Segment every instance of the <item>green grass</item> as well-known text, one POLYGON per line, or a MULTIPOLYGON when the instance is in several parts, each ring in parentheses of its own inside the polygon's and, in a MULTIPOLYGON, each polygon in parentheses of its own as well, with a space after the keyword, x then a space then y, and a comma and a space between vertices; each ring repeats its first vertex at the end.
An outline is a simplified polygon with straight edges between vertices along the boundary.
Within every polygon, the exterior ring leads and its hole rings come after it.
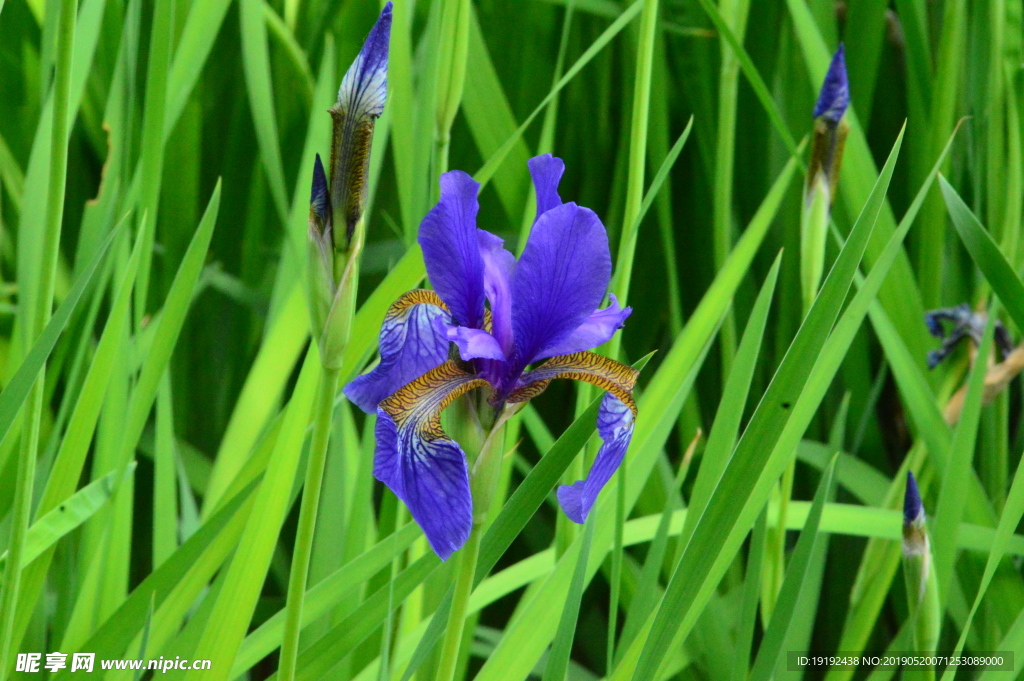
MULTIPOLYGON (((862 679, 872 670, 841 667, 788 671, 788 651, 876 653, 912 647, 900 560, 900 508, 907 469, 921 481, 943 611, 938 652, 1011 651, 1024 660, 1023 397, 1019 378, 992 395, 970 341, 930 372, 924 310, 964 303, 1001 319, 1017 342, 1024 331, 1022 121, 1024 106, 1024 6, 1013 0, 857 0, 396 0, 391 44, 388 104, 375 130, 357 305, 337 373, 341 386, 373 364, 383 313, 400 294, 429 282, 415 235, 445 169, 463 169, 482 184, 480 223, 520 253, 535 212, 526 160, 549 151, 567 162, 560 196, 596 210, 608 230, 615 272, 610 289, 635 311, 604 352, 641 369, 636 430, 625 462, 581 528, 561 517, 553 489, 582 475, 595 453, 596 390, 557 382, 505 426, 498 497, 478 536, 477 560, 439 562, 403 505, 372 477, 374 418, 317 389, 321 369, 305 301, 307 195, 314 154, 329 157, 329 106, 382 3, 360 0, 0 0, 0 681, 13 677, 17 653, 94 652, 98 658, 211 659, 210 671, 171 670, 173 679, 276 679, 282 643, 295 654, 295 679, 500 681, 862 679), (830 55, 845 42, 851 83, 850 130, 827 240, 823 284, 809 308, 801 293, 800 224, 811 113, 830 55), (323 480, 318 505, 301 513, 306 482, 323 480), (774 491, 793 470, 791 499, 774 491), (956 420, 946 413, 950 399, 963 401, 956 420)), ((976 670, 939 666, 943 679, 976 678, 976 670)), ((149 678, 132 670, 96 671, 110 680, 149 678)), ((1019 677, 987 670, 985 680, 1019 677)))

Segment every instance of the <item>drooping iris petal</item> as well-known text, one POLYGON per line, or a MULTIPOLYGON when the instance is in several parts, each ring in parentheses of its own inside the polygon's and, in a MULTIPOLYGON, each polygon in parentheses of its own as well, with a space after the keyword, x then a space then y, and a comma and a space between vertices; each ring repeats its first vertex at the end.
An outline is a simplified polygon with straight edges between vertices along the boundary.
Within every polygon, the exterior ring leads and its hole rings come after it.
POLYGON ((368 35, 358 55, 344 76, 338 94, 338 104, 344 108, 349 117, 356 118, 367 116, 379 117, 383 112, 387 89, 387 74, 390 32, 392 20, 392 3, 388 2, 382 10, 378 19, 368 35))
POLYGON ((382 325, 380 337, 380 362, 374 370, 355 379, 344 388, 345 395, 366 413, 374 413, 382 399, 448 360, 448 340, 437 332, 435 324, 448 322, 450 318, 444 304, 434 291, 419 289, 404 294, 389 308, 382 325))
POLYGON ((448 341, 453 342, 457 345, 462 360, 480 359, 505 360, 505 355, 497 340, 489 333, 481 329, 472 329, 465 327, 446 325, 444 329, 444 336, 448 341))
POLYGON ((526 401, 535 397, 545 390, 551 380, 564 378, 586 382, 614 395, 628 406, 635 412, 635 403, 632 394, 639 372, 632 367, 591 352, 578 352, 570 354, 553 357, 534 369, 523 373, 517 383, 517 387, 508 397, 508 402, 513 403, 526 401))
POLYGON ((441 193, 439 202, 427 215, 421 223, 418 240, 421 245, 428 275, 433 286, 450 309, 455 325, 482 329, 484 310, 484 263, 481 254, 476 226, 478 184, 467 174, 461 171, 449 171, 440 177, 441 193))
POLYGON ((513 334, 511 318, 511 301, 510 280, 516 265, 515 256, 503 247, 504 240, 484 230, 477 230, 478 240, 484 267, 484 283, 485 295, 490 304, 492 320, 492 331, 506 357, 513 350, 513 334))
POLYGON ((611 262, 606 231, 594 211, 567 202, 546 212, 536 221, 512 279, 512 322, 519 366, 525 366, 538 357, 550 356, 549 350, 559 345, 586 321, 603 299, 611 275, 611 262))
POLYGON ((564 512, 570 520, 579 524, 584 523, 600 492, 620 466, 631 440, 634 426, 635 414, 628 406, 610 393, 606 393, 600 408, 597 422, 598 432, 604 441, 586 478, 569 485, 560 485, 557 491, 557 496, 564 512))
POLYGON ((460 447, 442 431, 439 415, 453 400, 472 389, 487 385, 483 379, 463 371, 452 361, 448 361, 403 387, 380 403, 376 431, 377 445, 374 467, 375 476, 392 490, 407 506, 439 557, 444 561, 465 543, 472 528, 472 501, 466 459, 460 447))
POLYGON ((553 157, 550 153, 530 158, 528 165, 533 181, 535 191, 537 212, 534 223, 545 212, 562 204, 558 191, 558 186, 564 171, 564 163, 561 158, 553 157))
POLYGON ((580 380, 597 386, 608 392, 602 402, 598 417, 598 431, 604 442, 586 479, 558 489, 558 498, 567 516, 576 523, 583 523, 601 490, 620 465, 631 439, 636 412, 633 390, 638 374, 635 369, 591 352, 581 352, 554 357, 535 369, 524 373, 519 382, 520 387, 509 396, 508 402, 528 401, 542 392, 553 379, 562 378, 580 380))
POLYGON ((574 353, 595 348, 610 340, 617 330, 621 328, 632 311, 631 307, 621 308, 614 294, 610 294, 611 302, 607 308, 595 310, 570 336, 560 343, 544 351, 536 359, 543 359, 547 357, 574 353))
POLYGON ((822 117, 837 123, 842 117, 849 105, 850 98, 848 77, 846 68, 844 47, 841 43, 832 59, 820 92, 813 114, 814 118, 822 117))

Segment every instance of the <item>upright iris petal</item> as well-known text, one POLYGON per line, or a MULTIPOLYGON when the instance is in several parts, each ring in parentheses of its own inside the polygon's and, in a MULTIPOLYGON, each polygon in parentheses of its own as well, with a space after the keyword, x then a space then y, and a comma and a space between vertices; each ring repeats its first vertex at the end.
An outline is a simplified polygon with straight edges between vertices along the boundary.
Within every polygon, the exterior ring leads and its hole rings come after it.
POLYGON ((484 286, 486 299, 489 303, 492 316, 492 332, 506 356, 510 355, 513 348, 513 332, 511 320, 511 296, 510 281, 516 266, 515 256, 504 248, 502 239, 484 230, 477 230, 479 247, 484 267, 484 286))
POLYGON ((552 354, 550 350, 555 348, 583 324, 599 305, 605 294, 611 275, 611 261, 606 231, 594 212, 570 203, 557 206, 541 215, 534 226, 514 274, 512 285, 512 322, 520 366, 552 354))
POLYGON ((550 356, 569 354, 592 349, 601 345, 610 340, 618 329, 622 328, 632 311, 631 307, 622 308, 614 294, 609 294, 610 303, 607 308, 595 310, 584 322, 563 341, 547 349, 538 360, 550 356))
POLYGON ((564 173, 564 163, 561 158, 553 157, 550 153, 529 159, 528 165, 533 181, 536 198, 536 213, 535 222, 544 213, 562 204, 558 191, 558 187, 561 178, 564 173))
POLYGON ((454 324, 471 328, 482 328, 484 313, 484 265, 479 246, 476 226, 478 184, 466 173, 452 170, 441 177, 441 194, 439 202, 427 215, 421 224, 419 238, 428 275, 432 284, 451 311, 454 324))

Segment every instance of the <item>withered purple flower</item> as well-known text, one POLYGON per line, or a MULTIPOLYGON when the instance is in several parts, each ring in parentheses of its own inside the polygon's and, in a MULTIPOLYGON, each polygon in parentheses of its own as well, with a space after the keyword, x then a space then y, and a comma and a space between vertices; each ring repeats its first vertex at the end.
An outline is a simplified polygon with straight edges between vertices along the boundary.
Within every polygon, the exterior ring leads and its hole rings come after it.
MULTIPOLYGON (((981 344, 987 319, 985 313, 975 312, 968 303, 963 303, 951 308, 944 308, 928 311, 925 316, 925 322, 930 334, 943 341, 941 346, 927 354, 927 364, 930 369, 934 368, 954 351, 957 344, 965 338, 971 338, 977 346, 981 344), (952 322, 952 328, 947 335, 944 330, 942 322, 952 322)), ((994 339, 1002 358, 1004 359, 1014 350, 1012 339, 1008 331, 1001 321, 995 320, 994 339)))

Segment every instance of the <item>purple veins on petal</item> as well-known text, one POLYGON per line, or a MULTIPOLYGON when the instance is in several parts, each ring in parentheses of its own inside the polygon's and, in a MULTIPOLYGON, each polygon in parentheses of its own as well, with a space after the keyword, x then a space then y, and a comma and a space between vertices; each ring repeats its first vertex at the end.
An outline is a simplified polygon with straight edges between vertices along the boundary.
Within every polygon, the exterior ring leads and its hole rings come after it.
POLYGON ((585 522, 600 492, 618 469, 629 446, 633 432, 635 417, 630 407, 608 392, 603 399, 598 416, 598 432, 604 442, 586 478, 570 485, 561 485, 556 493, 564 512, 574 522, 581 524, 585 522))
POLYGON ((621 308, 615 294, 610 294, 610 303, 607 308, 595 310, 570 336, 560 343, 544 351, 536 359, 542 359, 554 356, 574 353, 595 348, 603 344, 612 338, 618 329, 622 328, 632 311, 631 307, 621 308))
POLYGON ((519 362, 524 366, 539 357, 550 356, 549 350, 558 346, 583 324, 599 305, 605 294, 611 276, 611 262, 606 231, 595 212, 568 202, 545 212, 537 221, 517 265, 512 281, 512 323, 519 362))
POLYGON ((455 325, 482 329, 484 312, 484 262, 480 250, 476 218, 479 207, 477 197, 479 186, 469 175, 461 171, 449 171, 440 177, 441 193, 440 200, 421 222, 418 239, 431 283, 450 310, 455 325))
POLYGON ((472 527, 472 503, 466 458, 458 444, 448 439, 432 441, 417 439, 400 429, 385 409, 378 409, 375 431, 377 444, 374 465, 374 475, 407 505, 414 519, 423 530, 433 550, 442 560, 446 560, 467 541, 472 527))
POLYGON ((348 115, 357 118, 365 116, 379 117, 383 112, 387 91, 387 74, 390 34, 392 19, 392 3, 388 2, 381 12, 377 21, 369 33, 358 55, 344 76, 338 94, 338 105, 344 109, 348 115))
POLYGON ((413 517, 421 527, 436 553, 444 560, 465 543, 472 527, 472 503, 466 459, 460 447, 445 434, 440 425, 440 414, 453 400, 471 390, 486 385, 485 380, 463 370, 452 361, 448 361, 401 388, 381 402, 377 410, 375 476, 390 488, 408 507, 413 517))
POLYGON ((510 281, 516 266, 515 256, 504 248, 504 240, 484 230, 477 230, 480 251, 483 263, 485 296, 489 303, 492 315, 492 331, 506 357, 512 354, 513 347, 513 333, 511 319, 511 296, 510 281))
POLYGON ((814 111, 814 118, 822 117, 837 123, 842 117, 849 105, 850 100, 848 79, 845 61, 845 54, 844 45, 841 44, 832 59, 821 89, 814 111))
POLYGON ((509 401, 514 403, 531 399, 543 391, 551 380, 565 378, 585 381, 602 388, 607 392, 601 404, 598 416, 598 431, 604 443, 586 479, 573 484, 560 486, 557 495, 568 517, 578 523, 583 523, 599 493, 620 464, 632 438, 633 424, 637 413, 633 393, 638 374, 636 369, 591 352, 580 352, 552 358, 538 367, 523 374, 516 390, 509 395, 509 401))
POLYGON ((448 356, 448 341, 437 332, 435 324, 448 322, 451 317, 433 291, 415 290, 405 294, 389 308, 382 325, 380 337, 380 362, 374 370, 355 379, 344 388, 345 396, 366 413, 374 413, 381 401, 405 385, 445 362, 448 356))
POLYGON ((565 168, 564 163, 561 159, 549 154, 545 154, 529 159, 528 164, 535 190, 537 210, 534 223, 545 212, 562 204, 558 191, 558 187, 565 168))

